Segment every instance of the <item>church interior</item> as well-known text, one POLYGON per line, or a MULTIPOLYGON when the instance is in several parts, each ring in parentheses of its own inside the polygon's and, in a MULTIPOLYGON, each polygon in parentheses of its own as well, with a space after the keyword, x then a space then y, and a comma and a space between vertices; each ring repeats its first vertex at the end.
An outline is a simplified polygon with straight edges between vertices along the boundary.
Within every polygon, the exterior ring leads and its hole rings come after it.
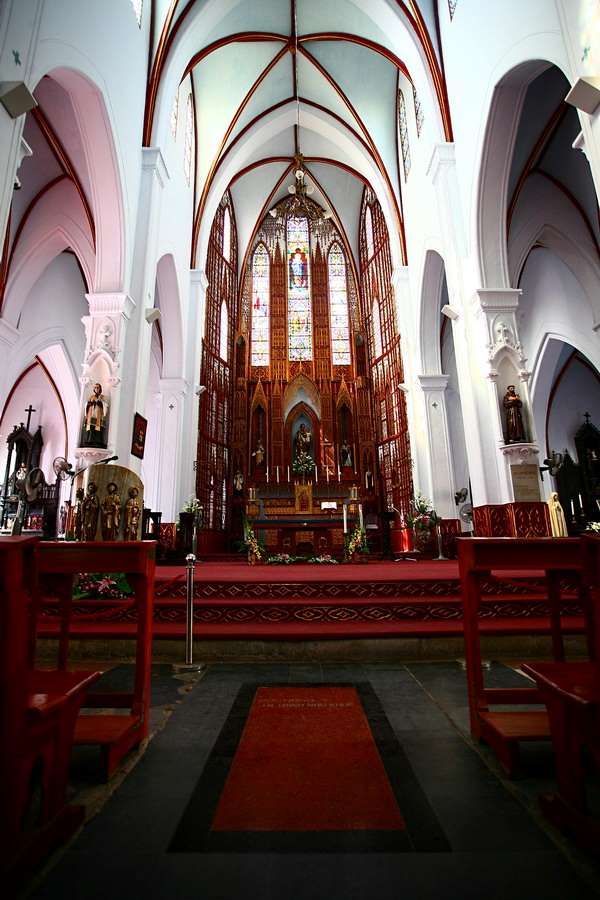
POLYGON ((600 896, 600 212, 600 3, 593 0, 48 0, 6 0, 0 7, 0 391, 0 881, 9 896, 264 898, 435 897, 587 898, 600 896))

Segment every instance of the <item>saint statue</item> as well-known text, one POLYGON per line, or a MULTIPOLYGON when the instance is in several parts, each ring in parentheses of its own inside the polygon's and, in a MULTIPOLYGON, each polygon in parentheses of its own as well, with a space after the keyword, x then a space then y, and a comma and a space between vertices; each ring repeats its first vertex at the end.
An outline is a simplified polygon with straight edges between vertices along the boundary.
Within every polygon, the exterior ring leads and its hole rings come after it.
POLYGON ((345 440, 341 446, 340 451, 341 467, 348 467, 352 468, 352 455, 351 448, 345 440))
POLYGON ((121 508, 121 501, 118 492, 118 487, 116 483, 110 482, 107 486, 107 494, 102 502, 101 515, 101 528, 103 540, 108 541, 115 539, 119 529, 121 508))
POLYGON ((307 430, 305 423, 301 423, 300 427, 295 438, 295 451, 297 456, 301 456, 303 454, 309 454, 311 439, 311 432, 307 430))
POLYGON ((83 513, 84 489, 81 487, 76 490, 76 498, 73 521, 74 537, 76 541, 82 540, 83 513))
POLYGON ((559 500, 558 492, 554 492, 550 494, 548 502, 549 513, 551 526, 552 536, 557 537, 568 537, 568 532, 567 525, 562 506, 559 500))
POLYGON ((257 468, 262 466, 265 456, 265 451, 261 440, 259 440, 257 444, 256 450, 251 453, 255 458, 255 464, 257 468))
POLYGON ((124 540, 129 541, 137 540, 140 515, 141 513, 139 501, 137 499, 139 492, 137 487, 133 486, 128 490, 129 498, 125 505, 124 526, 123 530, 124 540))
POLYGON ((234 476, 233 482, 234 490, 235 494, 241 494, 243 490, 243 485, 244 481, 243 474, 239 469, 234 476))
POLYGON ((518 443, 526 440, 521 410, 523 405, 519 395, 516 393, 514 385, 509 385, 503 400, 503 406, 506 411, 506 435, 507 443, 518 443))
POLYGON ((84 425, 84 436, 83 444, 90 446, 95 446, 106 447, 106 427, 108 411, 108 403, 107 399, 103 393, 101 384, 96 383, 93 388, 92 394, 88 397, 85 408, 84 425))
POLYGON ((99 503, 96 495, 97 491, 97 486, 94 481, 90 481, 87 489, 87 493, 82 502, 82 525, 81 532, 82 540, 87 541, 94 541, 96 534, 99 511, 99 503))

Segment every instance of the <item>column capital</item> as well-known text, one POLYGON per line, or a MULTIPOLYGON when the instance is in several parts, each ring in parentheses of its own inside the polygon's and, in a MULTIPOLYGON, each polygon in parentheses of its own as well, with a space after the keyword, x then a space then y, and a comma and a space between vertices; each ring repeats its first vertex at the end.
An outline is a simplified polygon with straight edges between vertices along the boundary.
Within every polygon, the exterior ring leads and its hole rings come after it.
POLYGON ((190 280, 192 285, 199 285, 201 289, 205 291, 207 288, 209 283, 205 272, 203 269, 196 269, 190 269, 190 280))
POLYGON ((426 170, 426 175, 431 177, 431 180, 435 183, 440 173, 441 167, 447 167, 455 164, 455 144, 452 142, 441 142, 435 144, 426 170))
POLYGON ((416 377, 418 382, 424 392, 432 392, 436 391, 442 393, 446 390, 450 376, 443 374, 427 375, 423 374, 416 377))
POLYGON ((493 313, 504 311, 513 311, 517 309, 519 304, 519 299, 522 293, 522 289, 505 288, 499 289, 481 288, 476 290, 476 296, 483 310, 493 313))
POLYGON ((159 147, 142 147, 142 170, 151 174, 155 174, 160 185, 162 187, 171 179, 161 150, 159 147))
POLYGON ((119 292, 106 292, 104 293, 90 293, 85 295, 88 302, 90 314, 93 318, 100 317, 112 317, 122 315, 125 319, 129 319, 135 307, 135 302, 128 294, 119 292))

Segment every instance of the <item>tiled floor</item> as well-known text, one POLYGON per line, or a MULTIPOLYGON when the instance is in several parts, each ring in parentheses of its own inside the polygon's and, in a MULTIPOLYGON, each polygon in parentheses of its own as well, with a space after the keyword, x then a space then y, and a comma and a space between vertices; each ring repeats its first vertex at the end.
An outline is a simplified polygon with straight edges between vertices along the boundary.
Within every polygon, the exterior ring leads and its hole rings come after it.
MULTIPOLYGON (((468 738, 465 678, 456 662, 403 665, 214 665, 175 708, 165 728, 156 735, 139 763, 39 885, 30 892, 30 897, 78 900, 137 898, 257 900, 326 900, 460 898, 527 900, 576 900, 600 896, 600 868, 590 859, 550 832, 537 817, 535 797, 552 780, 550 747, 541 745, 526 756, 524 777, 510 784, 502 778, 491 754, 484 748, 473 746, 468 738), (370 682, 451 845, 450 853, 235 853, 224 854, 170 853, 166 850, 241 683, 303 683, 370 682)), ((156 680, 155 702, 168 705, 178 695, 166 668, 156 680)), ((490 684, 510 684, 521 677, 504 666, 494 665, 488 675, 490 684)))

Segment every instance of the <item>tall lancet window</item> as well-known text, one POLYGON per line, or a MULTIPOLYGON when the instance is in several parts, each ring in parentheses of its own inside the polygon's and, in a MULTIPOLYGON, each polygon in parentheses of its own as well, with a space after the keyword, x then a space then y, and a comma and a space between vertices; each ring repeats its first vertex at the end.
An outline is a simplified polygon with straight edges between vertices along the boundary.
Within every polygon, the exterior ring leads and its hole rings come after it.
POLYGON ((223 300, 221 306, 220 318, 219 353, 221 359, 227 362, 228 358, 228 326, 229 326, 227 305, 225 300, 223 300))
POLYGON ((194 114, 191 93, 187 98, 184 155, 184 173, 189 186, 191 183, 192 166, 194 145, 194 114))
POLYGON ((332 351, 332 364, 337 365, 351 365, 351 359, 347 291, 347 278, 345 257, 341 246, 336 241, 329 250, 328 265, 329 295, 332 351))
POLYGON ((252 263, 252 319, 251 342, 251 366, 269 366, 269 359, 270 343, 269 339, 270 317, 270 260, 268 252, 264 244, 259 244, 254 253, 252 263))
POLYGON ((223 222, 223 256, 226 261, 230 263, 231 249, 231 220, 228 207, 225 207, 223 222))
POLYGON ((383 352, 381 317, 379 302, 376 298, 373 303, 372 312, 373 349, 373 359, 377 359, 382 356, 383 352))
POLYGON ((309 259, 310 255, 308 221, 306 217, 289 217, 287 223, 288 306, 288 353, 290 361, 312 360, 312 315, 309 282, 309 259))
POLYGON ((367 253, 367 260, 369 260, 373 257, 374 251, 374 238, 372 214, 371 208, 367 203, 365 210, 365 230, 367 253))
POLYGON ((406 106, 403 92, 399 89, 398 94, 398 124, 400 139, 403 164, 405 180, 407 180, 411 166, 411 160, 409 142, 406 106))

